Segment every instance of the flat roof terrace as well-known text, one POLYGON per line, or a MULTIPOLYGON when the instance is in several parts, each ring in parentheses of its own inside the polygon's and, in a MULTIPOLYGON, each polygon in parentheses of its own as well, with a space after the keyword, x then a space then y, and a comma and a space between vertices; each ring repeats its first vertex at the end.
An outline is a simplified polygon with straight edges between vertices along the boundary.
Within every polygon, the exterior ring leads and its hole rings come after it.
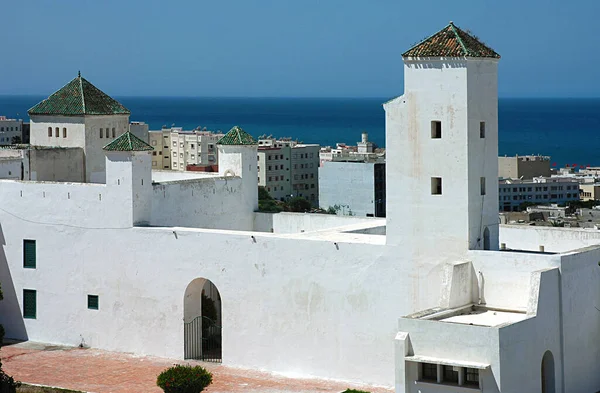
POLYGON ((471 304, 460 308, 448 309, 437 308, 426 310, 408 316, 405 318, 416 319, 430 320, 442 322, 468 325, 490 327, 495 327, 508 325, 522 321, 529 317, 524 311, 489 308, 484 306, 471 304))

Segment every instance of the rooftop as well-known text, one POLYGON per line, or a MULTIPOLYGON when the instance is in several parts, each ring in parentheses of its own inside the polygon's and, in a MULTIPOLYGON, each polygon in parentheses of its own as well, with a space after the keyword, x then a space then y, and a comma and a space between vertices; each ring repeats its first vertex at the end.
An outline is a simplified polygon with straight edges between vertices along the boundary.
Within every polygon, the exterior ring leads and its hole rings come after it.
POLYGON ((124 114, 129 115, 130 111, 121 104, 100 90, 84 78, 79 75, 53 94, 27 111, 29 115, 55 115, 72 116, 95 115, 107 115, 124 114))
POLYGON ((117 138, 105 146, 104 145, 103 150, 108 151, 150 151, 154 150, 154 148, 133 134, 131 132, 127 131, 117 138))
POLYGON ((480 39, 467 30, 467 32, 457 27, 451 22, 447 26, 438 32, 417 44, 407 51, 402 54, 403 57, 466 57, 489 58, 499 59, 500 55, 480 41, 480 39))
POLYGON ((435 308, 421 311, 405 317, 411 319, 420 319, 459 324, 489 327, 496 327, 511 324, 525 320, 529 317, 524 311, 489 308, 484 305, 476 305, 473 304, 453 309, 435 308))
POLYGON ((224 135, 216 144, 223 145, 257 145, 257 141, 249 134, 242 129, 242 128, 238 126, 234 126, 231 130, 224 135))

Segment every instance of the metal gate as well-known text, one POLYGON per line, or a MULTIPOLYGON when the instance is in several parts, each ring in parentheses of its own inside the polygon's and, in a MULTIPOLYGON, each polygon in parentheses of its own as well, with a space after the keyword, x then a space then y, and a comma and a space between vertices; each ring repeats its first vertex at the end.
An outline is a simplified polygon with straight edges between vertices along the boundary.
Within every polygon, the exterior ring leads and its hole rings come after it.
POLYGON ((222 328, 216 322, 209 318, 202 316, 198 316, 188 323, 184 323, 184 359, 193 359, 211 362, 215 362, 219 363, 222 361, 221 334, 222 328))

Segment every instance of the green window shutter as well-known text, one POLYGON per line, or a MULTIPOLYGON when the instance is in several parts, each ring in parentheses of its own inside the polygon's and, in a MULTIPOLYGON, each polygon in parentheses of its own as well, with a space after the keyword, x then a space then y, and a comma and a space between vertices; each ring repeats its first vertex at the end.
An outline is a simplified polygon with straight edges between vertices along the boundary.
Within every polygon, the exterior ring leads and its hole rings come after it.
POLYGON ((36 319, 36 313, 37 309, 36 304, 36 290, 24 289, 23 292, 23 318, 36 319))
POLYGON ((36 240, 27 240, 26 238, 23 242, 23 264, 24 268, 36 268, 36 240))
POLYGON ((88 309, 92 309, 97 310, 99 309, 99 296, 97 295, 88 295, 88 309))

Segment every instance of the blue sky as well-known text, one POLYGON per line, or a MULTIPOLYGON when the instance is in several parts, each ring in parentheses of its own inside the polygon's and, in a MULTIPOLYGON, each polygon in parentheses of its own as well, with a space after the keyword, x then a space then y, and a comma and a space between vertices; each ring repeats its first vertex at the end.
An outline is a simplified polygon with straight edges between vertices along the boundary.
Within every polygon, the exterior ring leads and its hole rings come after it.
POLYGON ((408 1, 398 0, 183 0, 5 0, 2 5, 3 20, 0 38, 0 94, 50 94, 81 72, 83 76, 111 95, 122 96, 150 95, 183 96, 391 97, 402 93, 402 52, 421 39, 441 29, 451 20, 459 27, 471 30, 501 55, 499 83, 499 94, 506 97, 600 97, 597 66, 600 62, 599 27, 597 20, 600 4, 597 0, 502 0, 408 1))

